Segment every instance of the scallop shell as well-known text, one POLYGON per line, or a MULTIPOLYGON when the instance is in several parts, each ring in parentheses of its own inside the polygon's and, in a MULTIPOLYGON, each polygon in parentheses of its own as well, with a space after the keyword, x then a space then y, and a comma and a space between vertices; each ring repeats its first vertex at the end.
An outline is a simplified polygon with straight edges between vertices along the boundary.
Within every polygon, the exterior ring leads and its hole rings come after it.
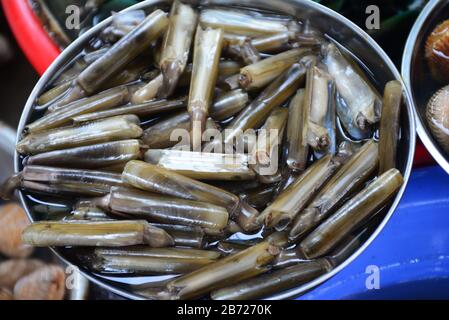
POLYGON ((449 86, 445 86, 434 94, 430 100, 427 106, 426 115, 427 121, 431 131, 434 137, 437 141, 442 149, 449 155, 449 86))
POLYGON ((446 20, 437 26, 427 39, 425 46, 425 56, 428 62, 429 67, 433 77, 437 80, 445 83, 449 83, 449 20, 446 20))
POLYGON ((29 256, 34 249, 28 245, 23 244, 21 238, 22 232, 30 223, 23 209, 17 204, 6 204, 0 208, 0 253, 12 258, 24 258, 29 256))
POLYGON ((14 288, 14 298, 17 300, 62 300, 65 293, 65 274, 63 269, 59 266, 45 266, 24 277, 17 282, 14 288))

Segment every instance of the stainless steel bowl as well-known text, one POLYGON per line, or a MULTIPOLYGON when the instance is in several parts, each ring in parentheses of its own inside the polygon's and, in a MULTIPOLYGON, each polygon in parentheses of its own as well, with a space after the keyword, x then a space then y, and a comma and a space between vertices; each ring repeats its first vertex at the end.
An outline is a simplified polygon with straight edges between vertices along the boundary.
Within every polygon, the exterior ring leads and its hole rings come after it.
POLYGON ((402 66, 402 74, 404 82, 411 92, 412 103, 417 123, 417 133, 427 149, 438 163, 449 174, 449 155, 444 152, 432 135, 425 117, 426 106, 430 98, 442 85, 438 85, 431 79, 424 55, 425 42, 428 36, 437 25, 444 20, 449 18, 449 0, 431 0, 423 10, 414 25, 408 38, 403 55, 402 66))
MULTIPOLYGON (((363 31, 354 24, 337 13, 323 6, 307 0, 204 0, 191 0, 187 2, 203 5, 220 5, 246 7, 269 10, 297 17, 303 19, 312 19, 317 26, 330 37, 348 49, 356 56, 361 64, 375 76, 375 84, 381 91, 386 82, 393 79, 401 80, 400 74, 384 51, 363 31)), ((405 90, 401 122, 402 130, 398 153, 398 166, 404 177, 405 182, 390 207, 382 213, 384 218, 375 231, 362 247, 343 263, 331 272, 322 276, 307 284, 294 289, 271 296, 270 299, 284 299, 296 296, 326 281, 344 268, 360 254, 365 250, 381 231, 390 218, 397 206, 403 194, 410 175, 415 145, 415 126, 411 100, 408 92, 405 90)), ((32 107, 35 100, 64 64, 71 60, 84 46, 91 37, 96 34, 111 21, 108 19, 87 32, 67 48, 50 67, 37 84, 30 96, 23 112, 18 131, 21 132, 32 116, 32 107)), ((141 299, 141 297, 130 292, 124 286, 93 274, 84 269, 80 266, 82 271, 89 279, 118 294, 131 299, 141 299)), ((147 0, 126 10, 145 8, 149 10, 155 7, 168 6, 171 0, 147 0)), ((25 192, 21 192, 20 197, 32 221, 36 219, 35 213, 31 211, 30 200, 25 192)), ((62 259, 66 261, 72 261, 61 248, 55 248, 55 253, 62 259)), ((22 167, 18 153, 15 159, 15 170, 20 171, 22 167)))

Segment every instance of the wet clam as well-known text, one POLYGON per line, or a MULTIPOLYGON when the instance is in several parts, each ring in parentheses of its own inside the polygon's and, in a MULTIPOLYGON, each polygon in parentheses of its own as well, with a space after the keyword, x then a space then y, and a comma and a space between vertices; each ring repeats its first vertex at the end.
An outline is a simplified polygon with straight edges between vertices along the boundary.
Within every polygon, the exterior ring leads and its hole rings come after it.
POLYGON ((30 223, 23 209, 18 204, 8 204, 0 207, 0 253, 11 258, 24 258, 28 256, 32 253, 33 249, 31 246, 22 243, 21 236, 22 232, 30 223))
POLYGON ((446 20, 437 26, 432 32, 427 39, 425 45, 425 56, 427 60, 431 73, 434 78, 440 82, 445 83, 449 82, 449 20, 446 20))
POLYGON ((438 142, 441 148, 447 153, 449 153, 449 86, 446 86, 433 95, 429 102, 427 106, 426 113, 427 122, 430 128, 433 135, 438 142))
POLYGON ((14 299, 19 300, 62 300, 65 293, 65 273, 62 267, 58 266, 45 266, 24 277, 17 282, 14 288, 14 299))
POLYGON ((12 290, 16 282, 23 277, 27 275, 44 266, 44 263, 38 260, 32 259, 12 259, 0 263, 0 287, 8 288, 12 290))

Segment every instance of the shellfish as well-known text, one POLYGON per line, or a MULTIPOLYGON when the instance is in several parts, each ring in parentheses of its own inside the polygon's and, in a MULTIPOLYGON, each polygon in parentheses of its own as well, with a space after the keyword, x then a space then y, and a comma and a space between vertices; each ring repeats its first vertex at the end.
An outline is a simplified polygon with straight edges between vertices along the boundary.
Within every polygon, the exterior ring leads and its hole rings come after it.
POLYGON ((427 106, 426 112, 426 116, 428 124, 434 137, 438 142, 441 148, 449 155, 449 86, 446 86, 434 94, 430 100, 427 106))

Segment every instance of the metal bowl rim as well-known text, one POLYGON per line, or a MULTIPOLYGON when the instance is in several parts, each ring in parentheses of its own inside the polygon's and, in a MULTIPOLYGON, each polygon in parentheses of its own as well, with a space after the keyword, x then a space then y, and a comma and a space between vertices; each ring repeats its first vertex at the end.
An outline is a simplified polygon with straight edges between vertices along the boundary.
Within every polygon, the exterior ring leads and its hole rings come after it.
MULTIPOLYGON (((330 272, 323 275, 306 284, 271 296, 265 299, 270 300, 287 299, 295 297, 312 289, 323 283, 338 273, 347 266, 361 254, 373 241, 383 229, 396 209, 402 197, 407 185, 411 172, 415 147, 415 115, 413 111, 411 98, 409 90, 403 83, 401 76, 392 61, 379 45, 364 31, 355 24, 340 14, 318 3, 305 0, 282 0, 287 2, 291 2, 310 7, 311 9, 319 11, 338 20, 345 25, 353 32, 366 41, 376 53, 386 64, 390 72, 403 84, 404 90, 404 100, 407 111, 409 126, 409 151, 404 161, 406 162, 404 176, 404 182, 397 194, 393 203, 382 221, 377 228, 365 242, 361 247, 342 263, 330 272)), ((51 65, 40 79, 29 96, 22 114, 18 127, 16 142, 20 141, 21 134, 26 124, 36 98, 60 66, 64 65, 66 58, 72 51, 79 50, 79 46, 88 38, 92 37, 101 29, 111 22, 112 17, 109 18, 90 29, 68 46, 51 65)), ((145 299, 142 296, 128 292, 124 289, 108 284, 84 269, 80 269, 81 273, 92 282, 108 290, 125 298, 140 300, 145 299)), ((142 2, 123 10, 123 12, 131 10, 141 9, 155 5, 161 2, 161 0, 146 0, 142 2)), ((19 190, 19 198, 30 220, 34 221, 31 211, 26 204, 25 194, 19 190)), ((15 172, 19 172, 20 162, 19 154, 15 151, 14 164, 14 168, 15 172)), ((72 264, 59 253, 58 249, 52 247, 51 250, 64 262, 70 265, 72 264)))
POLYGON ((413 106, 413 111, 416 121, 417 133, 423 143, 432 156, 443 169, 449 174, 449 160, 439 149, 430 133, 426 129, 427 125, 422 121, 417 109, 417 105, 412 88, 411 81, 411 68, 412 58, 415 48, 418 36, 421 31, 423 26, 430 14, 434 12, 435 8, 441 4, 441 0, 431 0, 424 8, 418 17, 408 37, 403 54, 401 71, 404 83, 410 90, 411 101, 413 106))

